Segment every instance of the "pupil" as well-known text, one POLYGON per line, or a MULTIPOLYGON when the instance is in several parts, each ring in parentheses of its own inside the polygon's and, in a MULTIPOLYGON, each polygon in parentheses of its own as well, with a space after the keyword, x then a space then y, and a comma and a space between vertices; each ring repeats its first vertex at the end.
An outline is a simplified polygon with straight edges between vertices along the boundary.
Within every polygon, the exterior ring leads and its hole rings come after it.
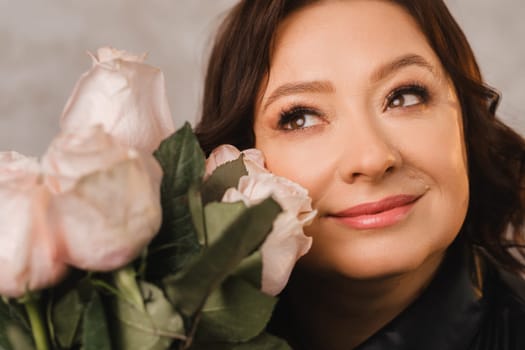
POLYGON ((392 103, 394 107, 398 107, 403 105, 404 103, 404 97, 402 96, 400 96, 393 100, 393 103, 392 103))
POLYGON ((300 127, 302 127, 305 123, 305 121, 304 117, 301 117, 295 120, 295 126, 300 127))

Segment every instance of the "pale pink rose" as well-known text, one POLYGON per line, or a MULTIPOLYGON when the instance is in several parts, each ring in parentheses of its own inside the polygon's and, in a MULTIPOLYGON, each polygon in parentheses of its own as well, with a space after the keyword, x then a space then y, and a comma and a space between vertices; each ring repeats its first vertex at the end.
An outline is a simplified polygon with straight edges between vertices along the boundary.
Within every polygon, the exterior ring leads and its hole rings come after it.
POLYGON ((102 124, 105 131, 118 139, 121 143, 151 153, 157 148, 162 140, 172 134, 175 130, 167 99, 163 74, 159 69, 143 63, 145 55, 138 56, 104 46, 98 50, 96 55, 91 55, 93 60, 93 67, 81 76, 66 104, 61 119, 61 129, 68 131, 74 131, 98 124, 102 124))
MULTIPOLYGON (((284 210, 295 214, 300 222, 307 225, 316 214, 312 215, 311 199, 308 194, 307 190, 298 184, 285 178, 269 173, 260 173, 253 175, 249 175, 241 177, 238 184, 237 191, 248 199, 250 205, 255 204, 271 196, 275 199, 284 210)), ((229 190, 224 194, 223 201, 232 202, 235 191, 229 190)), ((234 200, 241 200, 239 197, 234 200)))
POLYGON ((256 149, 248 149, 241 152, 235 147, 226 143, 214 149, 206 160, 205 178, 210 176, 217 167, 228 162, 238 159, 243 154, 243 162, 247 170, 248 174, 252 175, 257 173, 268 172, 265 168, 264 161, 264 156, 262 152, 256 149))
POLYGON ((46 173, 45 181, 52 191, 56 193, 68 191, 72 189, 81 178, 95 172, 108 169, 120 162, 129 158, 130 153, 136 153, 136 151, 121 145, 110 135, 104 131, 101 125, 97 125, 72 132, 62 132, 53 139, 42 159, 42 165, 44 173, 46 173))
POLYGON ((98 125, 78 133, 63 133, 54 140, 42 161, 47 183, 55 192, 53 203, 60 226, 59 231, 64 245, 64 260, 69 264, 82 269, 98 271, 108 271, 122 266, 137 256, 155 235, 161 224, 160 189, 162 174, 160 166, 151 154, 144 154, 123 146, 103 131, 98 125))
POLYGON ((27 186, 31 187, 39 180, 40 174, 40 165, 36 158, 28 157, 14 151, 7 151, 3 152, 0 152, 0 183, 5 185, 10 184, 14 187, 27 186))
POLYGON ((278 295, 286 285, 295 264, 299 258, 308 252, 312 243, 312 238, 304 235, 303 227, 311 223, 316 214, 311 205, 311 200, 306 189, 291 181, 268 173, 261 173, 253 175, 243 176, 240 180, 237 188, 229 188, 224 195, 222 201, 227 202, 243 201, 248 206, 256 204, 270 196, 279 203, 283 210, 278 216, 274 222, 272 230, 261 247, 262 259, 262 291, 271 295, 278 295))
POLYGON ((97 50, 96 57, 90 53, 87 53, 94 58, 93 60, 101 63, 108 62, 118 59, 126 61, 142 63, 146 60, 147 54, 143 53, 139 55, 122 50, 116 49, 112 47, 102 47, 97 50))
MULTIPOLYGON (((303 231, 303 223, 299 221, 295 215, 289 212, 284 212, 279 215, 275 221, 271 232, 261 247, 262 261, 263 261, 261 290, 266 293, 274 296, 280 293, 285 287, 290 277, 290 275, 298 259, 307 253, 311 247, 312 243, 312 238, 305 235, 303 231)), ((313 216, 316 216, 314 211, 313 216)))
POLYGON ((15 152, 1 152, 0 157, 0 264, 0 294, 9 297, 19 297, 24 295, 27 290, 35 291, 52 285, 60 281, 64 276, 67 270, 66 266, 61 260, 60 246, 55 233, 55 218, 51 212, 50 201, 51 194, 41 182, 40 168, 36 159, 25 157, 15 152))

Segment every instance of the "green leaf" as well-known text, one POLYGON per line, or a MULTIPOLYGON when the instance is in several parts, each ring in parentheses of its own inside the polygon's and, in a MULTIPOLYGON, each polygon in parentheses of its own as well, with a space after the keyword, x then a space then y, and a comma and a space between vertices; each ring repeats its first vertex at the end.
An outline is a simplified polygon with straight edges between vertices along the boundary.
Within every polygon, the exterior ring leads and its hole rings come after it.
POLYGON ((213 201, 220 201, 227 189, 232 187, 236 188, 241 177, 248 174, 243 161, 243 157, 242 155, 236 160, 227 162, 217 167, 208 179, 203 183, 202 193, 203 203, 206 204, 213 201))
POLYGON ((257 289, 260 290, 262 281, 262 255, 260 250, 254 251, 254 253, 242 260, 238 267, 234 270, 233 274, 239 277, 248 282, 257 289))
POLYGON ((85 306, 80 297, 78 290, 76 288, 70 290, 55 302, 53 304, 51 311, 51 318, 55 340, 62 348, 69 349, 72 347, 75 342, 76 336, 79 331, 85 306))
POLYGON ((167 350, 174 339, 184 338, 184 332, 183 321, 181 317, 174 309, 164 296, 162 290, 151 284, 144 282, 140 282, 141 291, 145 298, 145 310, 142 310, 135 305, 122 298, 115 298, 113 305, 114 316, 117 318, 113 324, 116 343, 118 349, 135 350, 167 350))
POLYGON ((197 139, 193 133, 190 126, 187 122, 182 128, 161 143, 158 149, 154 154, 163 169, 163 177, 161 187, 161 195, 163 214, 163 220, 159 232, 148 247, 149 257, 147 264, 147 274, 153 278, 159 280, 168 274, 177 272, 195 255, 199 253, 200 247, 189 206, 188 191, 193 184, 200 184, 204 172, 205 158, 197 139))
POLYGON ((221 342, 213 343, 196 343, 189 348, 192 350, 207 350, 211 349, 216 350, 293 350, 284 339, 279 338, 267 333, 263 333, 258 336, 250 341, 242 343, 219 343, 221 342))
POLYGON ((109 332, 103 305, 100 297, 98 293, 95 289, 92 289, 91 294, 91 298, 87 304, 83 315, 82 340, 83 350, 111 350, 111 344, 109 332))
POLYGON ((204 207, 204 213, 208 244, 213 244, 228 227, 246 210, 246 205, 242 202, 229 203, 211 202, 204 207))
POLYGON ((199 244, 203 246, 207 246, 207 235, 205 227, 204 218, 204 211, 202 203, 201 194, 196 184, 192 184, 188 192, 188 198, 189 206, 193 223, 198 237, 199 244))
POLYGON ((238 342, 244 342, 254 338, 264 330, 271 317, 277 299, 260 291, 247 282, 237 277, 231 276, 224 283, 209 296, 202 310, 201 317, 195 338, 196 342, 215 342, 219 341, 238 342))
POLYGON ((271 229, 274 220, 281 210, 279 206, 271 197, 261 203, 245 210, 208 249, 204 250, 201 256, 193 261, 180 273, 164 280, 166 293, 169 299, 185 317, 193 317, 203 306, 208 296, 239 264, 244 258, 256 250, 262 243, 271 229))
POLYGON ((136 277, 136 271, 129 265, 112 272, 113 279, 119 293, 121 297, 125 299, 129 303, 139 310, 143 311, 145 310, 144 306, 143 297, 139 288, 136 277))
POLYGON ((33 340, 28 322, 23 316, 18 307, 7 302, 0 298, 0 350, 29 350, 34 348, 33 340))
POLYGON ((19 327, 14 326, 10 324, 5 330, 11 344, 13 347, 8 349, 19 350, 34 350, 35 348, 32 338, 27 336, 27 334, 19 327))

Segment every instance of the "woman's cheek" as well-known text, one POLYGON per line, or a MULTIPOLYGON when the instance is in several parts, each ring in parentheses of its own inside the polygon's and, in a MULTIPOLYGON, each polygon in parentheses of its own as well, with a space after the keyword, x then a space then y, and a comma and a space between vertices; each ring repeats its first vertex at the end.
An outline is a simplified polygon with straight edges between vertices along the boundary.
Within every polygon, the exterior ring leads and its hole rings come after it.
POLYGON ((267 168, 273 173, 279 176, 285 177, 299 184, 307 189, 314 202, 319 198, 321 193, 333 180, 334 172, 333 168, 335 154, 334 149, 330 152, 320 145, 314 145, 313 142, 306 143, 294 142, 288 142, 286 143, 281 143, 275 147, 260 148, 265 155, 267 168), (329 157, 330 153, 334 157, 329 157))
POLYGON ((463 221, 468 205, 469 192, 467 163, 462 124, 461 115, 454 106, 442 105, 416 124, 397 130, 397 146, 403 158, 404 166, 423 176, 434 193, 439 193, 438 200, 433 206, 448 218, 456 217, 458 221, 463 221))

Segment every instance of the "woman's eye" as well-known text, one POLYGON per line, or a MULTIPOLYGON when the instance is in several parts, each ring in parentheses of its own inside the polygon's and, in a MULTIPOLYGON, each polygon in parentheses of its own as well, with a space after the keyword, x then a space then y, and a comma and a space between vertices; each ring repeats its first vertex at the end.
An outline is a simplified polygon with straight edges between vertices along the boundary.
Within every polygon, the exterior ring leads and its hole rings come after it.
POLYGON ((320 117, 318 113, 314 111, 309 109, 300 108, 296 108, 289 111, 283 112, 280 117, 279 124, 279 129, 290 130, 295 130, 308 128, 316 125, 321 123, 320 117))
POLYGON ((427 102, 428 98, 428 94, 427 90, 423 87, 417 86, 410 86, 398 89, 392 92, 387 98, 386 109, 401 108, 405 108, 421 104, 427 102))

